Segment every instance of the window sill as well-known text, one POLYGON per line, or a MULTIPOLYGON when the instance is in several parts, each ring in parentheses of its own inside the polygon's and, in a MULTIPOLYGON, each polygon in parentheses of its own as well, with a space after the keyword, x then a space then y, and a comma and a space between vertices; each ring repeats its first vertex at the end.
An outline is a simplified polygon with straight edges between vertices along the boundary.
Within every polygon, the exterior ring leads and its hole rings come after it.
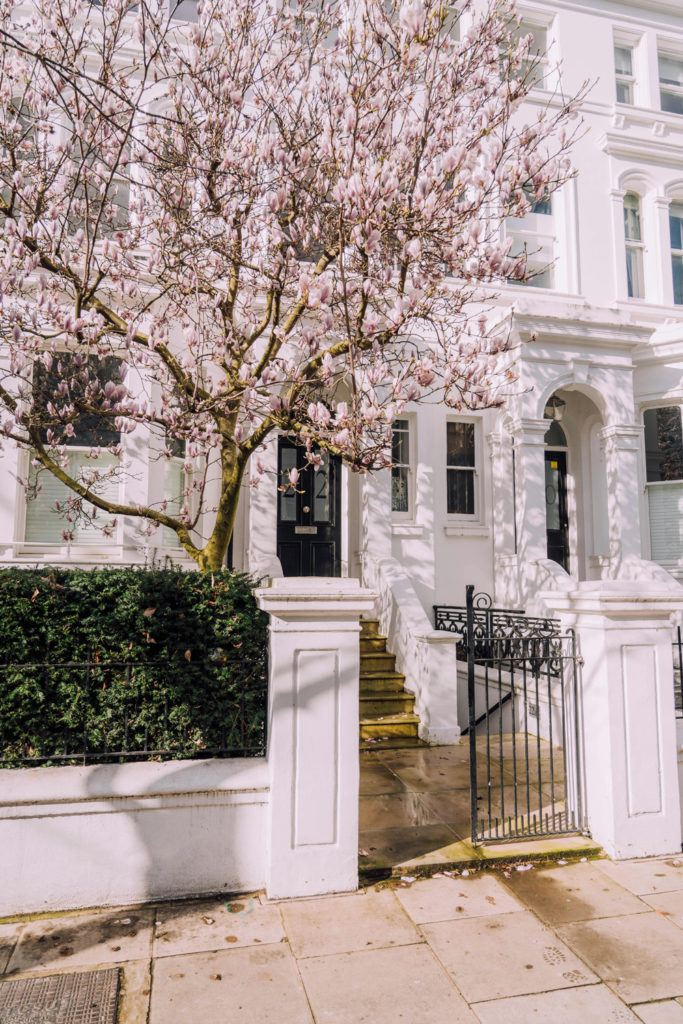
POLYGON ((425 527, 419 524, 404 522, 392 522, 391 527, 392 536, 403 537, 419 537, 424 535, 425 531, 425 527))
POLYGON ((490 534, 490 528, 483 524, 479 523, 469 523, 464 522, 460 523, 451 523, 444 526, 444 535, 455 537, 461 536, 489 538, 490 534))

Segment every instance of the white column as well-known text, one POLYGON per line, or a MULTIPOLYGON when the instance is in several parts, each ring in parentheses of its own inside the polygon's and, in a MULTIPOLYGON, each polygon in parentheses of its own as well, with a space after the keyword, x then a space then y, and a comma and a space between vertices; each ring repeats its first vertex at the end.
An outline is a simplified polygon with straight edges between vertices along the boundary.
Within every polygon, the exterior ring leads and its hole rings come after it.
POLYGON ((601 581, 581 584, 572 593, 545 595, 566 626, 576 629, 583 665, 580 672, 580 723, 585 782, 584 801, 588 827, 593 838, 615 859, 668 854, 681 851, 681 834, 673 676, 671 613, 683 605, 683 589, 644 581, 635 584, 625 581, 601 581))
POLYGON ((270 614, 268 758, 270 785, 266 888, 269 897, 283 898, 357 889, 359 754, 359 616, 371 612, 375 597, 354 579, 282 578, 273 580, 270 587, 256 590, 259 607, 270 614))
POLYGON ((625 190, 613 189, 610 193, 612 219, 613 259, 612 263, 615 289, 613 298, 621 300, 627 299, 628 289, 625 246, 626 242, 624 218, 624 199, 626 194, 625 190))
POLYGON ((444 631, 433 630, 415 637, 417 668, 419 672, 420 713, 419 737, 426 742, 433 745, 458 743, 461 735, 458 711, 457 637, 444 631))
POLYGON ((653 254, 650 260, 651 268, 650 280, 653 287, 653 301, 665 305, 671 305, 673 301, 673 275, 671 255, 670 222, 670 212, 671 198, 658 195, 653 201, 654 216, 654 237, 653 254))
POLYGON ((643 427, 639 425, 611 425, 604 428, 599 432, 604 449, 607 489, 609 544, 610 558, 616 573, 622 561, 630 557, 641 558, 641 535, 639 509, 639 498, 640 494, 638 460, 642 443, 643 427))
POLYGON ((392 556, 391 509, 391 472, 387 469, 363 476, 362 489, 362 531, 363 557, 379 561, 392 556))
POLYGON ((282 570, 277 554, 277 527, 278 477, 278 443, 276 437, 271 437, 264 446, 264 450, 257 455, 264 469, 257 486, 251 489, 249 508, 248 539, 248 571, 259 577, 268 577, 282 576, 282 570))

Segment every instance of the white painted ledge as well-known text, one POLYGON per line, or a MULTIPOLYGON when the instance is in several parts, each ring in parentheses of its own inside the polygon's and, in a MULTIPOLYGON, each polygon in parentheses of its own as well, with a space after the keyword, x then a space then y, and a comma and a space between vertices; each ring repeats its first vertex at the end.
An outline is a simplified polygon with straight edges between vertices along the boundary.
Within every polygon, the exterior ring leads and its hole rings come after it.
POLYGON ((0 818, 4 807, 32 804, 60 803, 153 797, 198 793, 220 792, 224 794, 242 792, 261 793, 266 800, 269 785, 266 758, 250 758, 193 760, 81 766, 45 767, 0 770, 0 818))

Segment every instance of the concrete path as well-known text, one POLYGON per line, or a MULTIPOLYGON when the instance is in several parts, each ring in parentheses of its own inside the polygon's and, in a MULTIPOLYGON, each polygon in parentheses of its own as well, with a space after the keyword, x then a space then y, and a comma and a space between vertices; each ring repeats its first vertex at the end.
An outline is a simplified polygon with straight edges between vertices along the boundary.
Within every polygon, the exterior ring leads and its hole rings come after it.
POLYGON ((683 857, 614 864, 606 860, 481 870, 377 886, 354 894, 272 903, 261 894, 136 908, 83 912, 33 920, 0 923, 0 972, 11 979, 118 964, 124 969, 119 1024, 225 1024, 397 1024, 607 1024, 683 1024, 683 857))

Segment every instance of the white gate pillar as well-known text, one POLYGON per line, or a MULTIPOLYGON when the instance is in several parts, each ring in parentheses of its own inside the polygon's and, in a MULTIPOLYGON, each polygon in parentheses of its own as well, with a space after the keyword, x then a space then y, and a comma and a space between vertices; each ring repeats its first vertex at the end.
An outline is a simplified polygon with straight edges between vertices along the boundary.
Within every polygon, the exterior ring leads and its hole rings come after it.
POLYGON ((255 591, 259 607, 270 614, 268 745, 268 761, 270 785, 266 891, 271 898, 303 896, 357 889, 358 877, 359 703, 359 616, 372 611, 375 596, 353 579, 278 578, 268 587, 255 591))
POLYGON ((681 834, 673 674, 671 613, 683 606, 683 591, 678 585, 670 588, 647 581, 600 581, 580 584, 573 592, 542 595, 560 616, 564 625, 576 629, 583 665, 580 675, 579 704, 580 744, 584 761, 584 805, 590 834, 615 859, 681 852, 681 834))

